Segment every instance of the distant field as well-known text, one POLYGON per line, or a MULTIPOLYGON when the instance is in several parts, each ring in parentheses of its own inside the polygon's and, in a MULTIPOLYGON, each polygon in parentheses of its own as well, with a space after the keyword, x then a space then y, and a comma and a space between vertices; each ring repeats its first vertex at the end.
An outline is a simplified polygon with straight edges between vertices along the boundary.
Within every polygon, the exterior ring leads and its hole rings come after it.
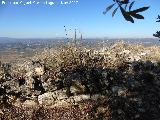
MULTIPOLYGON (((33 39, 28 40, 26 39, 22 40, 18 39, 18 40, 10 38, 8 38, 4 40, 0 39, 0 60, 3 62, 15 62, 18 60, 22 60, 28 57, 32 57, 38 50, 38 52, 44 49, 49 47, 52 48, 56 47, 60 45, 63 45, 67 43, 66 39, 63 38, 62 40, 56 39, 48 39, 44 40, 40 39, 41 40, 35 39, 31 40, 33 39)), ((124 38, 126 39, 120 38, 110 39, 104 38, 106 39, 94 38, 90 39, 84 39, 83 41, 77 40, 77 44, 78 42, 80 46, 96 48, 102 48, 100 47, 111 45, 117 42, 118 41, 123 41, 127 43, 134 44, 141 44, 145 46, 147 46, 160 45, 160 41, 158 39, 150 38, 132 38, 134 39, 128 38, 124 38)), ((73 40, 67 40, 71 42, 73 40)))

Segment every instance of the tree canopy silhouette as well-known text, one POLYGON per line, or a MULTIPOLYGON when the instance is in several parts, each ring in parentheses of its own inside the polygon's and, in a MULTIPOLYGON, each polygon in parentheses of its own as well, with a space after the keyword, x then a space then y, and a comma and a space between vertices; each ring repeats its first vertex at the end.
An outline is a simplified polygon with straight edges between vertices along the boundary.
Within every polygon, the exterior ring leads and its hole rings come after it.
MULTIPOLYGON (((111 0, 114 2, 106 8, 104 12, 103 10, 103 14, 105 14, 113 8, 114 8, 113 12, 112 13, 112 17, 114 17, 118 9, 120 9, 121 12, 125 20, 130 22, 133 23, 134 23, 134 19, 144 19, 144 16, 139 13, 146 11, 148 8, 149 10, 149 6, 146 6, 135 9, 132 9, 132 8, 134 5, 136 1, 134 0, 111 0)), ((155 37, 160 38, 160 31, 158 31, 154 34, 152 35, 155 37)), ((160 16, 159 14, 156 22, 160 22, 160 16)))
POLYGON ((133 10, 132 8, 135 3, 135 1, 133 0, 113 0, 113 3, 107 7, 103 13, 104 14, 105 14, 115 6, 116 6, 116 7, 113 12, 112 15, 113 18, 118 9, 120 9, 121 12, 126 21, 128 21, 132 23, 134 23, 134 19, 132 18, 139 19, 144 19, 144 17, 140 14, 139 13, 146 11, 149 7, 150 6, 144 7, 143 7, 136 9, 133 10))
MULTIPOLYGON (((154 34, 152 35, 155 37, 160 38, 160 31, 158 31, 154 34)), ((160 16, 159 14, 156 22, 160 22, 160 16)))

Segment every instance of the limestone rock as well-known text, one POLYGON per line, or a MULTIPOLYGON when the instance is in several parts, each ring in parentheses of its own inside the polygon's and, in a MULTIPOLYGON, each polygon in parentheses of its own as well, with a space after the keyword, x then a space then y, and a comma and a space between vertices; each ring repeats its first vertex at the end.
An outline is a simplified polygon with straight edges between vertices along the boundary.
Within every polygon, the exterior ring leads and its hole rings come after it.
POLYGON ((25 106, 30 107, 34 107, 38 105, 35 101, 31 100, 27 100, 22 104, 25 106))
POLYGON ((41 67, 36 67, 34 72, 35 72, 36 75, 40 76, 44 74, 44 69, 41 67))
POLYGON ((54 104, 56 100, 62 100, 68 98, 65 91, 61 90, 56 90, 58 91, 45 93, 43 94, 38 96, 38 100, 39 104, 52 105, 54 104))
POLYGON ((2 110, 0 108, 0 114, 3 115, 4 114, 2 110))

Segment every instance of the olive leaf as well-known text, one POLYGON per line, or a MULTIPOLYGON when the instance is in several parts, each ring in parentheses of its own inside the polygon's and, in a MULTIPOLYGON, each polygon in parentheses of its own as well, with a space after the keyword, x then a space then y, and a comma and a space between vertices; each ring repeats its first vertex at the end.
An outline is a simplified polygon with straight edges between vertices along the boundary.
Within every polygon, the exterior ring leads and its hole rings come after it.
POLYGON ((113 11, 112 16, 113 18, 114 16, 117 11, 119 7, 119 6, 113 11))
POLYGON ((129 7, 129 11, 131 11, 131 9, 133 6, 135 2, 134 0, 130 5, 129 7))
POLYGON ((111 9, 112 9, 112 8, 115 4, 116 3, 112 4, 106 8, 106 10, 102 13, 105 14, 111 9))
POLYGON ((144 17, 142 15, 138 14, 134 13, 136 14, 131 13, 130 15, 135 18, 138 19, 144 19, 144 17))
POLYGON ((145 11, 150 7, 144 7, 131 11, 130 12, 136 13, 145 11))
POLYGON ((160 22, 160 16, 159 14, 157 19, 159 19, 155 22, 160 22))
POLYGON ((125 19, 126 20, 131 22, 134 23, 134 21, 130 14, 124 10, 124 7, 123 9, 121 5, 120 8, 122 14, 125 19))
POLYGON ((127 8, 128 4, 125 5, 125 11, 127 8))
POLYGON ((158 31, 154 34, 152 35, 155 37, 156 37, 160 38, 160 31, 158 31))
MULTIPOLYGON (((134 23, 134 19, 132 18, 140 19, 144 19, 144 16, 143 16, 137 13, 145 11, 149 8, 149 6, 147 7, 143 7, 133 10, 131 10, 135 2, 135 0, 133 0, 130 4, 130 0, 113 0, 114 4, 112 4, 106 8, 106 10, 102 13, 105 14, 111 9, 112 9, 115 4, 119 5, 118 6, 112 13, 112 17, 114 17, 115 14, 120 7, 120 10, 122 14, 126 21, 130 21, 130 22, 134 23), (128 6, 128 11, 127 9, 128 6)), ((157 22, 160 22, 160 19, 158 19, 157 22)))

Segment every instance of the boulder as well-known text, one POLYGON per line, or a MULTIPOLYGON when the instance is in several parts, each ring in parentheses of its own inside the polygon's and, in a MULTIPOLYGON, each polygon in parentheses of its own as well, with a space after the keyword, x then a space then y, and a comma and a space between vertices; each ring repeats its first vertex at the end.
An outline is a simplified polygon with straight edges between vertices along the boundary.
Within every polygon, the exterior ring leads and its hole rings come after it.
POLYGON ((34 71, 35 73, 35 75, 40 76, 44 74, 44 70, 43 67, 35 67, 34 71))
POLYGON ((23 104, 24 106, 31 107, 35 107, 39 104, 35 102, 36 101, 30 100, 26 100, 23 104))
POLYGON ((67 99, 68 98, 66 94, 66 91, 60 90, 59 90, 52 92, 48 92, 38 96, 38 100, 39 104, 48 105, 53 105, 54 104, 56 100, 60 100, 67 99))
POLYGON ((75 105, 82 101, 89 100, 90 99, 90 95, 78 95, 76 96, 72 96, 69 98, 55 101, 54 105, 52 106, 58 106, 56 107, 63 106, 75 105))

